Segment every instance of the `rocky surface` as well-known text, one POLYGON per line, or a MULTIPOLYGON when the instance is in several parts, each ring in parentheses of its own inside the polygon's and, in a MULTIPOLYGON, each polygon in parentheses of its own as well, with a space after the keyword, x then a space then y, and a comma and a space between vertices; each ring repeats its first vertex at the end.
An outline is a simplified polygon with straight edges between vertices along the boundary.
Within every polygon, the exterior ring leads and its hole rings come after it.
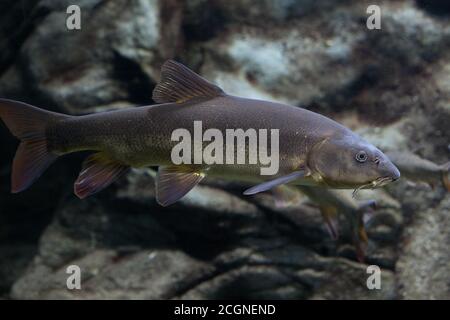
MULTIPOLYGON (((65 25, 67 0, 4 0, 0 8, 0 96, 17 99, 58 111, 76 114, 152 103, 151 92, 159 77, 159 67, 167 58, 177 58, 233 94, 287 102, 325 114, 344 123, 384 149, 410 150, 438 163, 448 161, 450 154, 450 9, 444 3, 407 0, 373 1, 290 0, 236 1, 214 0, 149 0, 117 1, 79 0, 82 13, 82 31, 68 31, 65 25), (365 27, 367 5, 375 3, 382 7, 382 30, 369 30, 365 27)), ((86 298, 96 299, 225 298, 384 299, 450 299, 450 197, 442 188, 431 189, 401 181, 384 190, 362 196, 378 199, 379 207, 367 227, 370 240, 365 263, 357 262, 347 221, 341 218, 342 234, 337 243, 330 239, 318 210, 300 195, 297 202, 282 207, 270 193, 247 198, 240 195, 244 186, 208 180, 178 203, 167 208, 159 207, 154 200, 153 171, 135 170, 100 194, 83 201, 72 196, 72 186, 85 154, 71 155, 60 160, 30 189, 19 195, 9 195, 10 165, 17 143, 0 125, 2 156, 0 163, 0 297, 17 299, 86 298), (367 290, 366 264, 378 264, 382 269, 381 290, 367 290), (82 271, 82 289, 70 291, 66 287, 68 265, 79 265, 82 271)))

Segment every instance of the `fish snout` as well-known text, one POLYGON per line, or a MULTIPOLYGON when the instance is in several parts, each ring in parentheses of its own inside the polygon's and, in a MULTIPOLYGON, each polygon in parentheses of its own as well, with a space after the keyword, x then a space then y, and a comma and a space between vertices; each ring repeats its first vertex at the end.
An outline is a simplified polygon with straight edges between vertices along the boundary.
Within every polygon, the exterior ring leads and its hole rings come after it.
POLYGON ((401 175, 399 170, 398 169, 391 161, 386 159, 386 160, 381 163, 380 166, 381 172, 383 177, 390 178, 391 178, 392 181, 395 181, 399 179, 401 175))
POLYGON ((399 172, 394 176, 392 177, 392 181, 395 181, 399 179, 400 177, 400 173, 397 168, 397 172, 399 172))

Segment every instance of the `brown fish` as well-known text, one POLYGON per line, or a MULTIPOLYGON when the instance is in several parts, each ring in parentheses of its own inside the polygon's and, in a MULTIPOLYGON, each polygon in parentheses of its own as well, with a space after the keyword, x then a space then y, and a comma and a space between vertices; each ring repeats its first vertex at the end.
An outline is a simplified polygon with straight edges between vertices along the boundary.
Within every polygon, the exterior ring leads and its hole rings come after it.
MULTIPOLYGON (((228 95, 219 88, 179 63, 168 61, 163 65, 161 80, 153 91, 153 99, 160 104, 81 116, 72 116, 46 111, 20 102, 9 100, 0 100, 0 116, 12 133, 21 140, 13 163, 12 182, 12 192, 19 192, 29 187, 58 156, 77 151, 90 150, 96 152, 84 162, 82 170, 75 184, 75 192, 81 199, 93 194, 106 187, 132 167, 160 166, 156 181, 157 201, 163 205, 169 205, 182 197, 207 175, 242 181, 261 183, 244 193, 252 194, 267 190, 282 184, 316 185, 337 188, 379 187, 400 177, 399 171, 383 153, 347 128, 324 116, 304 109, 272 102, 242 98, 228 95), (259 159, 256 163, 232 164, 174 164, 171 151, 181 142, 172 140, 174 131, 182 128, 195 136, 194 121, 200 121, 203 129, 216 129, 220 132, 239 129, 248 130, 279 130, 279 167, 275 175, 269 176, 260 175, 260 169, 268 164, 259 159)), ((234 156, 238 158, 240 152, 247 151, 249 159, 256 154, 253 146, 246 144, 234 148, 234 156)), ((208 146, 208 142, 202 141, 202 146, 208 146)), ((192 158, 199 155, 195 149, 192 158)))
POLYGON ((440 165, 421 157, 413 153, 400 151, 388 151, 386 154, 390 159, 399 169, 402 175, 408 180, 427 183, 429 185, 433 188, 440 183, 450 192, 450 162, 440 165))

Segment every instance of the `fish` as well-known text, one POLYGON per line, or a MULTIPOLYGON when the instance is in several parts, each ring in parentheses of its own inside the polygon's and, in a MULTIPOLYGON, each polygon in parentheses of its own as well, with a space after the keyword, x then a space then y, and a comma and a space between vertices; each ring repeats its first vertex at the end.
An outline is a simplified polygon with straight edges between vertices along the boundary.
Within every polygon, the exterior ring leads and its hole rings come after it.
POLYGON ((434 189, 438 184, 442 184, 445 189, 450 192, 450 161, 443 164, 439 165, 429 160, 423 158, 414 153, 403 151, 396 151, 390 150, 386 154, 397 167, 403 176, 408 180, 416 182, 422 182, 427 184, 434 189))
MULTIPOLYGON (((169 59, 161 68, 161 79, 154 89, 152 97, 157 104, 77 116, 69 115, 49 111, 21 102, 7 99, 0 99, 0 117, 14 136, 21 140, 13 162, 11 180, 11 192, 16 193, 25 190, 60 156, 74 152, 85 151, 93 152, 83 163, 81 171, 74 185, 74 193, 82 199, 99 192, 133 168, 158 167, 156 182, 156 201, 164 207, 176 202, 207 176, 245 182, 254 186, 244 191, 245 196, 269 190, 283 184, 311 185, 336 188, 376 188, 398 179, 401 175, 394 164, 377 148, 347 128, 326 116, 301 108, 280 103, 239 97, 226 94, 223 90, 180 63, 169 59), (259 159, 256 163, 233 164, 194 164, 184 163, 174 164, 172 150, 181 142, 173 139, 174 130, 183 129, 194 135, 195 121, 201 121, 202 128, 219 130, 224 133, 227 129, 258 130, 279 130, 278 171, 271 175, 262 175, 260 170, 266 164, 259 159)), ((250 149, 247 143, 243 149, 234 148, 235 158, 241 151, 250 149)), ((202 146, 209 144, 202 140, 202 146)), ((194 160, 197 155, 194 150, 194 160)))
POLYGON ((331 236, 334 240, 338 240, 339 234, 338 220, 341 213, 349 222, 352 235, 352 240, 355 248, 357 261, 364 262, 365 253, 368 243, 368 236, 365 227, 366 222, 368 221, 376 208, 377 204, 375 200, 369 200, 357 201, 347 190, 329 189, 319 187, 303 186, 295 186, 304 194, 319 208, 328 230, 331 236))

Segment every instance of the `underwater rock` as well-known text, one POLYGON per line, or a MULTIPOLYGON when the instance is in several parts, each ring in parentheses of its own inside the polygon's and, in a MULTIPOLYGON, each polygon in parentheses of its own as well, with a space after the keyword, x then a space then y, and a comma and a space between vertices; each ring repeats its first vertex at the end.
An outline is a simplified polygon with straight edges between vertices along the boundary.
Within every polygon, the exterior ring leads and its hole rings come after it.
POLYGON ((251 248, 235 250, 223 254, 216 259, 224 262, 220 265, 219 270, 226 270, 209 281, 204 282, 188 291, 179 298, 186 299, 210 299, 225 298, 229 299, 245 297, 250 298, 279 299, 392 299, 395 295, 395 289, 393 272, 386 270, 382 270, 383 290, 367 290, 365 279, 366 270, 365 266, 340 258, 324 258, 303 247, 295 245, 272 244, 271 246, 261 241, 254 243, 251 248), (229 265, 234 266, 230 270, 229 265), (237 286, 240 290, 236 291, 237 286))
POLYGON ((176 1, 140 0, 131 2, 125 1, 101 2, 96 0, 79 3, 83 15, 81 30, 67 30, 66 25, 66 8, 73 2, 65 0, 57 1, 39 1, 33 10, 44 11, 45 15, 22 44, 12 65, 8 68, 0 79, 1 95, 25 99, 28 95, 37 96, 44 106, 56 108, 61 111, 72 113, 83 113, 84 108, 90 108, 119 101, 127 100, 137 104, 151 103, 151 90, 159 73, 159 65, 169 57, 173 56, 179 40, 180 13, 176 1))
POLYGON ((16 243, 8 245, 0 245, 0 253, 2 257, 2 262, 0 265, 0 299, 9 298, 10 288, 14 283, 22 274, 26 269, 30 261, 32 260, 36 253, 36 246, 33 244, 19 244, 16 243))
MULTIPOLYGON (((269 19, 265 19, 264 6, 272 1, 263 1, 260 9, 244 10, 248 13, 253 12, 266 27, 255 25, 250 21, 232 16, 225 28, 220 29, 213 38, 205 42, 205 50, 196 58, 187 57, 194 61, 202 59, 201 72, 219 84, 225 91, 238 95, 246 94, 250 97, 288 102, 326 113, 357 111, 365 119, 386 125, 425 103, 433 102, 433 89, 425 80, 420 91, 430 90, 422 95, 410 94, 417 84, 417 80, 425 77, 420 72, 447 51, 450 33, 448 24, 430 17, 423 11, 411 5, 411 1, 380 1, 383 8, 382 31, 369 30, 365 27, 366 9, 371 1, 346 1, 327 5, 321 10, 283 24, 271 24, 269 19), (405 77, 412 72, 418 77, 405 77)), ((302 7, 303 1, 294 1, 290 5, 302 7)), ((228 10, 233 10, 235 5, 228 5, 228 10)), ((323 5, 328 1, 320 1, 318 6, 323 5)), ((246 1, 237 1, 243 5, 246 1)))
POLYGON ((67 275, 66 270, 66 265, 54 270, 42 265, 34 266, 28 274, 16 283, 13 289, 13 297, 23 299, 161 299, 170 298, 178 292, 207 277, 213 271, 210 266, 187 256, 181 252, 170 250, 158 250, 138 253, 122 257, 117 251, 98 249, 78 259, 71 261, 69 265, 78 265, 81 270, 81 290, 68 290, 66 286, 67 275))
POLYGON ((419 211, 412 224, 407 226, 402 237, 401 254, 396 266, 398 273, 398 279, 400 296, 405 299, 442 299, 446 300, 450 299, 449 267, 450 255, 448 248, 450 241, 450 218, 448 213, 450 212, 450 197, 446 196, 437 206, 427 210, 419 211))

